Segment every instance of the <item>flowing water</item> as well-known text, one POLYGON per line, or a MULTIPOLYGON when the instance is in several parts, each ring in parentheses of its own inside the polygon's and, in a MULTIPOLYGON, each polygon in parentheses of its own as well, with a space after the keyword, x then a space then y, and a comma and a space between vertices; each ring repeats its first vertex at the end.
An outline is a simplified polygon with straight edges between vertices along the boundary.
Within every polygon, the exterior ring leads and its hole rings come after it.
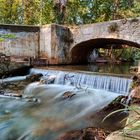
MULTIPOLYGON (((93 121, 89 117, 109 104, 113 100, 121 94, 125 95, 127 94, 129 85, 132 80, 124 78, 102 76, 96 75, 90 75, 79 73, 70 72, 56 71, 37 69, 31 69, 30 74, 42 73, 44 75, 42 79, 44 82, 50 75, 52 79, 51 84, 44 84, 40 82, 35 82, 28 85, 22 93, 23 94, 22 98, 0 98, 0 134, 2 140, 49 140, 54 140, 61 134, 70 130, 79 129, 90 126, 94 126, 93 121)), ((24 80, 25 76, 21 77, 16 77, 4 79, 6 82, 11 81, 24 80)))
POLYGON ((76 86, 81 87, 83 86, 97 89, 101 89, 117 93, 124 94, 124 95, 127 94, 130 86, 131 80, 128 78, 115 77, 111 76, 92 75, 80 73, 67 72, 61 71, 48 70, 36 69, 31 69, 30 73, 33 74, 37 73, 41 73, 44 74, 44 77, 50 75, 54 75, 58 78, 56 78, 54 83, 57 84, 62 84, 60 85, 69 84, 76 86))

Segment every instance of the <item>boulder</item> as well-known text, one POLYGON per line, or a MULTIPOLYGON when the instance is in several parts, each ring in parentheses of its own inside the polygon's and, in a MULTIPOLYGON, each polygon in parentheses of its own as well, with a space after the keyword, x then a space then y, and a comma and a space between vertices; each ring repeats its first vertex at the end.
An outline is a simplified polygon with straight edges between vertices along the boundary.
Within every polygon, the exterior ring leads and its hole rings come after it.
POLYGON ((84 129, 79 130, 71 131, 65 133, 59 136, 56 140, 105 140, 105 139, 110 132, 108 131, 103 130, 103 129, 93 127, 89 127, 84 129))
POLYGON ((36 73, 38 74, 34 74, 27 76, 26 75, 26 80, 31 82, 40 81, 41 77, 44 76, 40 73, 36 73))

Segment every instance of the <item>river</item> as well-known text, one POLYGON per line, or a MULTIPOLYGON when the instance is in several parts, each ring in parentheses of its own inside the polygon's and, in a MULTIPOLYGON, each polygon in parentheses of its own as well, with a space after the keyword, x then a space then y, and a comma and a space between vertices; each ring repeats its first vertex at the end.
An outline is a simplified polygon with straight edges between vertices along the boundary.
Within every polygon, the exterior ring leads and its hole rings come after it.
POLYGON ((88 118, 105 107, 117 97, 120 95, 127 95, 131 81, 129 78, 124 78, 111 76, 101 75, 88 74, 80 71, 85 71, 90 70, 87 68, 91 68, 90 71, 95 72, 95 69, 93 70, 94 65, 89 65, 87 66, 65 66, 66 71, 60 71, 57 69, 62 69, 62 67, 49 67, 49 68, 54 70, 48 70, 48 67, 42 69, 40 68, 35 68, 31 69, 29 75, 33 74, 42 73, 43 75, 42 79, 43 83, 41 82, 26 83, 26 76, 13 77, 4 79, 1 79, 1 82, 12 82, 17 84, 17 86, 10 88, 5 89, 5 92, 7 92, 11 95, 6 98, 1 94, 0 103, 0 108, 1 106, 0 115, 0 135, 2 140, 54 140, 60 135, 68 131, 72 130, 81 129, 85 127, 94 126, 98 126, 93 123, 94 121, 88 118), (50 76, 55 76, 53 83, 49 84, 43 82, 50 76), (16 92, 18 94, 22 94, 22 98, 12 96, 12 92, 16 92), (17 88, 21 86, 23 88, 17 88))

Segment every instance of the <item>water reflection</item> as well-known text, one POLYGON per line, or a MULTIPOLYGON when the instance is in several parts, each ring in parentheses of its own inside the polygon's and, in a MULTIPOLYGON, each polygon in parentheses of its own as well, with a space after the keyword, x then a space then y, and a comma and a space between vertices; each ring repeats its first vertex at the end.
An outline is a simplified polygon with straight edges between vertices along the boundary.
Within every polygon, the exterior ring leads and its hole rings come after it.
POLYGON ((112 64, 108 63, 92 63, 85 65, 73 65, 57 66, 50 66, 45 68, 49 69, 53 68, 51 69, 64 70, 75 70, 84 71, 97 72, 101 73, 118 74, 130 74, 130 72, 129 68, 132 66, 136 66, 138 64, 136 63, 127 63, 123 62, 125 63, 115 64, 117 63, 112 64))
POLYGON ((95 64, 89 64, 88 67, 89 72, 90 71, 102 73, 108 73, 123 74, 130 74, 130 71, 129 70, 130 66, 135 65, 131 63, 126 63, 116 64, 102 63, 97 63, 95 64))

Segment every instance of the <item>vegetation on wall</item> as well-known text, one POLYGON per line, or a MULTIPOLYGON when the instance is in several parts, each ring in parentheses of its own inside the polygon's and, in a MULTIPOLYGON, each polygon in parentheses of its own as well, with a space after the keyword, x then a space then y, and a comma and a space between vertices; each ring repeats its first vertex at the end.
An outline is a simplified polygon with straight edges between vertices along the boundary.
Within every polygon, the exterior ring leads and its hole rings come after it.
POLYGON ((6 39, 14 39, 15 37, 15 35, 13 34, 0 34, 0 42, 5 40, 6 39))

